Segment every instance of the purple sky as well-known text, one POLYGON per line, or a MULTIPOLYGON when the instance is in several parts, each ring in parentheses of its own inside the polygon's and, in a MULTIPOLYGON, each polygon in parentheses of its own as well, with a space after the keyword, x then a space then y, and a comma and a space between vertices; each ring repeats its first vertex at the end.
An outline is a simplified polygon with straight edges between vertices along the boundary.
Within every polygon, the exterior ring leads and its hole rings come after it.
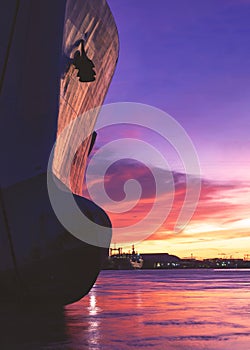
POLYGON ((208 177, 221 178, 249 179, 250 161, 250 120, 249 116, 250 106, 250 0, 212 0, 208 1, 192 0, 179 0, 175 1, 163 0, 107 0, 110 6, 117 23, 120 39, 120 55, 117 69, 105 102, 133 101, 152 105, 161 108, 175 118, 185 129, 194 142, 200 158, 203 174, 208 177))
MULTIPOLYGON (((174 253, 180 256, 190 256, 191 252, 200 257, 218 257, 221 253, 241 257, 249 253, 250 241, 249 233, 250 221, 249 211, 250 205, 250 69, 250 0, 115 0, 108 0, 117 24, 120 40, 120 55, 117 68, 105 102, 139 102, 157 107, 168 113, 181 124, 193 141, 200 159, 202 174, 201 192, 197 208, 191 220, 181 233, 176 235, 173 229, 186 195, 186 180, 185 171, 165 140, 150 130, 128 126, 112 126, 98 131, 101 115, 97 121, 98 138, 92 154, 94 167, 90 167, 90 186, 100 198, 103 180, 100 176, 104 161, 110 158, 114 162, 104 180, 106 191, 115 202, 113 207, 122 211, 109 212, 108 199, 104 196, 103 208, 108 211, 114 227, 125 226, 124 237, 127 243, 140 241, 137 228, 129 227, 139 221, 147 233, 153 232, 145 219, 147 214, 151 216, 150 223, 159 222, 160 211, 152 214, 151 208, 155 199, 159 199, 163 212, 171 205, 164 202, 173 191, 174 198, 169 215, 165 214, 165 222, 146 240, 140 243, 139 251, 153 251, 174 253), (114 147, 112 152, 102 153, 99 158, 93 157, 114 139, 123 139, 127 137, 134 139, 138 137, 147 143, 156 147, 167 160, 174 175, 175 190, 169 189, 169 182, 165 180, 166 186, 157 198, 154 194, 156 186, 147 169, 131 160, 139 150, 128 140, 126 146, 114 147), (143 194, 139 203, 131 210, 127 210, 123 202, 125 181, 134 178, 140 182, 143 194), (123 149, 129 154, 123 161, 114 161, 123 159, 123 149)), ((140 149, 139 155, 150 170, 154 169, 163 181, 168 174, 144 148, 140 149)), ((113 238, 117 244, 123 241, 118 229, 118 235, 113 231, 113 238)), ((131 192, 132 196, 127 202, 133 204, 138 192, 131 192)), ((196 181, 193 176, 193 188, 196 181)))

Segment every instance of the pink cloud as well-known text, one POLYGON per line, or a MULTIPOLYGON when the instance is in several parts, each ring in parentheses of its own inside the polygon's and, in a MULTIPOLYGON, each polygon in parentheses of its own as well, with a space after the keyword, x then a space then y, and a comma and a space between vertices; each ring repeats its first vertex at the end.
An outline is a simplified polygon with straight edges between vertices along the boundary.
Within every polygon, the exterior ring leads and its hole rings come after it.
MULTIPOLYGON (((119 202, 125 198, 124 183, 130 179, 135 179, 141 184, 142 190, 142 195, 140 200, 134 206, 131 210, 120 213, 113 213, 106 209, 114 227, 128 227, 127 237, 135 238, 135 234, 129 227, 143 220, 151 210, 155 199, 155 182, 149 168, 142 164, 130 159, 126 159, 115 163, 111 166, 105 178, 105 188, 107 193, 113 200, 117 201, 117 207, 119 207, 119 202)), ((249 202, 244 203, 242 198, 250 191, 250 184, 242 182, 217 182, 204 179, 202 184, 199 203, 190 223, 191 224, 208 223, 215 223, 221 225, 245 218, 246 214, 249 210, 249 202)), ((174 201, 170 213, 158 231, 151 235, 148 239, 153 240, 165 240, 171 237, 169 234, 173 229, 184 201, 186 191, 185 174, 178 173, 174 173, 175 186, 174 201), (167 234, 161 232, 169 232, 167 234)), ((98 186, 102 179, 98 179, 98 174, 93 174, 93 181, 89 186, 98 186)), ((163 203, 166 197, 170 195, 166 182, 166 191, 160 194, 159 200, 163 203)), ((164 179, 167 170, 161 169, 156 169, 164 179)), ((151 219, 157 223, 157 215, 151 219)), ((190 234, 188 238, 196 237, 196 234, 190 234)), ((105 210, 105 202, 103 207, 105 210)))

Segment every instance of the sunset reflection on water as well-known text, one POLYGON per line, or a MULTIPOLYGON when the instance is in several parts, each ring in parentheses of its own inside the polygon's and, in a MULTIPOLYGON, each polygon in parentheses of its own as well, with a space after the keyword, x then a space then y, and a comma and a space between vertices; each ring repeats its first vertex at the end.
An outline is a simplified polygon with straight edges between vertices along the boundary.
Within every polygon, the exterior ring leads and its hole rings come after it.
POLYGON ((136 348, 169 349, 249 349, 250 331, 249 321, 250 317, 250 271, 176 270, 142 270, 140 271, 103 271, 94 287, 87 297, 76 303, 65 308, 65 318, 69 348, 76 349, 132 349, 136 348))

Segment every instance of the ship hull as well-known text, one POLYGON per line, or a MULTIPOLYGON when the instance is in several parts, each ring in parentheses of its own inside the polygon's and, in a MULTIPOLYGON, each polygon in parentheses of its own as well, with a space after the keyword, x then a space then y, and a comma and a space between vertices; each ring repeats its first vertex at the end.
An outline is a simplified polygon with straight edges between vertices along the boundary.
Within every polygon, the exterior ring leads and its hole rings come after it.
MULTIPOLYGON (((0 300, 4 301, 9 300, 33 303, 52 303, 56 305, 72 303, 87 294, 97 278, 104 258, 108 253, 108 249, 91 245, 78 239, 68 232, 58 220, 51 206, 47 192, 47 173, 15 185, 1 192, 5 205, 5 209, 8 214, 8 228, 11 233, 12 252, 9 248, 10 242, 6 241, 5 247, 1 244, 1 250, 5 249, 9 256, 9 264, 2 268, 0 274, 1 287, 0 292, 0 300)), ((111 237, 111 223, 105 212, 91 201, 75 195, 75 199, 83 214, 97 224, 107 228, 107 245, 111 237)), ((88 228, 82 227, 84 239, 84 231, 88 228)))
MULTIPOLYGON (((71 121, 90 109, 101 106, 113 75, 118 55, 118 40, 116 26, 105 0, 56 0, 52 2, 47 0, 11 0, 6 4, 1 3, 0 19, 4 28, 0 35, 0 44, 2 48, 0 56, 1 88, 0 105, 1 126, 0 219, 0 301, 17 301, 64 305, 78 300, 88 292, 94 283, 100 270, 103 257, 108 254, 108 249, 91 245, 73 236, 58 220, 51 206, 47 189, 47 166, 50 153, 60 133, 71 121), (71 62, 74 51, 68 48, 83 37, 87 29, 91 33, 85 49, 97 68, 97 78, 95 82, 81 83, 71 62), (106 49, 109 53, 108 72, 98 71, 105 63, 103 53, 106 49), (73 101, 72 95, 79 98, 73 101), (68 61, 65 66, 65 56, 68 61)), ((77 161, 71 173, 71 179, 66 179, 64 170, 69 144, 64 144, 55 150, 53 171, 60 181, 68 186, 82 212, 94 222, 107 228, 109 241, 111 236, 111 223, 105 212, 91 201, 81 197, 86 163, 91 139, 87 139, 77 154, 77 161)), ((83 126, 91 135, 98 113, 90 120, 85 119, 83 126)), ((76 140, 81 137, 80 133, 74 136, 76 140)))

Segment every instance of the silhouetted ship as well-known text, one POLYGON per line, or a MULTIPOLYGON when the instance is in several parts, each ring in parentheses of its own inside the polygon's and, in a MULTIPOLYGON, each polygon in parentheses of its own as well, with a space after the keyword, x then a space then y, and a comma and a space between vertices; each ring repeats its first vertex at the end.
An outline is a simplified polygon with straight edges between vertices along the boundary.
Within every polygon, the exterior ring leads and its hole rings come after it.
MULTIPOLYGON (((108 249, 98 247, 85 243, 71 235, 58 221, 52 209, 47 192, 47 166, 50 153, 58 135, 70 122, 90 109, 102 105, 115 68, 118 56, 118 37, 117 30, 112 14, 105 0, 10 0, 0 2, 0 45, 1 99, 0 103, 1 123, 1 166, 0 213, 0 300, 17 300, 64 304, 70 303, 79 299, 89 291, 98 276, 102 260, 108 253, 108 249)), ((83 122, 73 135, 56 146, 53 162, 53 173, 63 183, 69 186, 81 210, 95 222, 107 227, 111 233, 110 220, 104 211, 92 202, 81 197, 87 158, 94 143, 95 133, 84 141, 74 156, 69 180, 64 167, 72 152, 68 142, 77 142, 81 136, 82 130, 92 133, 98 113, 86 115, 83 122)))
POLYGON ((128 252, 129 253, 124 253, 122 252, 122 248, 110 248, 110 255, 106 260, 103 265, 103 269, 125 270, 134 269, 142 269, 143 265, 144 262, 142 257, 139 253, 135 251, 134 245, 132 245, 132 253, 128 252))
POLYGON ((130 257, 130 261, 131 265, 134 269, 141 269, 143 266, 143 259, 141 255, 137 252, 135 252, 135 249, 133 244, 132 246, 132 253, 130 257))

